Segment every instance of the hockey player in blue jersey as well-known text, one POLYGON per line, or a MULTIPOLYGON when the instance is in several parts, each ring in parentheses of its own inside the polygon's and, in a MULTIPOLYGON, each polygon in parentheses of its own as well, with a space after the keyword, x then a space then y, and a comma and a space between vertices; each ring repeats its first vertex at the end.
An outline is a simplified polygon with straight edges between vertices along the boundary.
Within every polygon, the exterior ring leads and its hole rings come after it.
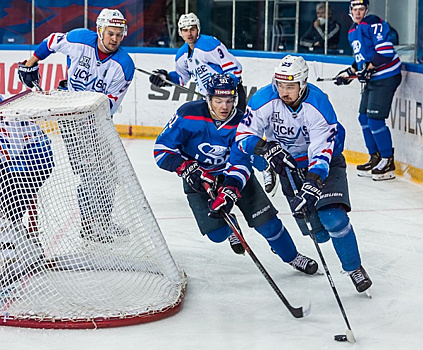
MULTIPOLYGON (((67 33, 52 33, 36 48, 32 57, 27 61, 19 63, 18 70, 19 78, 27 87, 32 88, 39 83, 38 61, 46 59, 49 55, 59 52, 67 55, 68 68, 67 75, 67 89, 71 91, 93 91, 105 94, 109 99, 111 114, 115 113, 122 101, 133 78, 135 66, 131 58, 120 46, 127 33, 127 21, 119 10, 113 9, 102 9, 96 21, 97 28, 95 32, 83 28, 71 30, 67 33)), ((116 182, 107 170, 88 162, 80 156, 81 143, 85 144, 90 143, 96 144, 96 131, 84 132, 84 136, 75 134, 75 128, 60 124, 61 130, 72 166, 74 173, 80 177, 81 183, 78 187, 78 197, 81 216, 81 236, 85 239, 105 243, 113 241, 115 235, 128 235, 128 230, 115 223, 112 218, 113 205, 116 182)), ((112 157, 111 151, 102 157, 112 157)))
POLYGON ((303 57, 284 56, 275 70, 273 82, 257 91, 249 101, 244 118, 238 127, 236 141, 239 149, 248 155, 262 154, 280 176, 283 193, 287 198, 297 222, 304 235, 308 235, 309 231, 304 219, 303 211, 306 210, 314 233, 319 243, 331 240, 343 268, 350 276, 358 292, 363 292, 371 286, 372 282, 362 266, 355 233, 347 214, 350 210, 350 205, 346 172, 346 162, 342 153, 344 145, 345 131, 338 121, 334 110, 326 95, 314 85, 307 83, 308 67, 303 57), (291 169, 297 187, 302 190, 295 196, 285 172, 287 166, 291 169), (264 133, 267 141, 261 139, 264 133))
POLYGON ((157 165, 164 170, 177 173, 183 180, 183 188, 201 233, 214 242, 219 243, 225 241, 232 232, 219 213, 223 210, 229 213, 234 205, 238 206, 250 227, 254 227, 268 242, 272 249, 280 256, 283 261, 290 264, 296 269, 307 274, 314 274, 318 267, 315 261, 298 253, 289 233, 277 216, 277 212, 260 185, 252 171, 251 158, 238 150, 234 143, 237 126, 243 116, 242 112, 234 107, 237 99, 236 84, 229 75, 213 74, 207 86, 207 100, 199 100, 186 103, 179 108, 157 139, 154 148, 154 155, 157 165), (204 181, 217 188, 217 197, 212 202, 203 187, 204 181))
POLYGON ((355 59, 352 66, 338 73, 335 84, 340 85, 348 84, 352 81, 351 76, 357 75, 360 82, 364 84, 362 91, 358 117, 362 130, 366 147, 369 153, 370 157, 368 162, 357 166, 357 172, 359 176, 371 177, 377 181, 395 178, 395 167, 391 133, 385 122, 389 115, 394 94, 401 81, 401 62, 392 44, 389 25, 385 21, 374 15, 368 15, 369 7, 369 0, 350 0, 350 14, 354 22, 348 33, 348 39, 353 50, 355 59))
POLYGON ((37 232, 30 232, 30 229, 25 227, 23 223, 23 218, 26 212, 36 204, 36 198, 37 194, 45 182, 50 176, 54 167, 53 153, 50 140, 40 126, 29 120, 4 118, 0 109, 0 263, 0 288, 6 287, 20 278, 25 271, 29 269, 33 271, 42 260, 44 256, 37 232))

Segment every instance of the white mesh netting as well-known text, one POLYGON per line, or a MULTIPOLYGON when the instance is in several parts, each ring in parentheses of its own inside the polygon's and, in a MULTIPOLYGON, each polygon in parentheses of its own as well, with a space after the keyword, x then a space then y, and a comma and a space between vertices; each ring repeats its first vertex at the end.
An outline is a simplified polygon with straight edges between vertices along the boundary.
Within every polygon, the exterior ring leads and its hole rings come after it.
POLYGON ((110 116, 108 98, 102 94, 87 92, 31 92, 0 104, 0 313, 0 324, 36 327, 74 328, 115 326, 143 322, 150 318, 160 318, 177 311, 182 301, 186 283, 185 274, 175 264, 115 128, 110 116))

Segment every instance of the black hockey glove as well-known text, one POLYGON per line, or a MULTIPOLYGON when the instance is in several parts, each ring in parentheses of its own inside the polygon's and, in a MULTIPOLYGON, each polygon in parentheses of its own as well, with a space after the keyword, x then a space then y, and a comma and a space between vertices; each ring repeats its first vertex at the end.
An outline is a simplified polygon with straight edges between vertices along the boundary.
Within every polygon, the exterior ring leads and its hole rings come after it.
POLYGON ((157 69, 159 70, 155 70, 152 72, 157 74, 150 75, 149 80, 152 84, 158 87, 170 86, 170 84, 166 83, 165 80, 171 80, 170 76, 169 76, 167 71, 163 69, 157 69))
POLYGON ((320 177, 316 174, 309 172, 307 175, 305 180, 300 191, 290 202, 294 217, 299 218, 304 218, 304 210, 310 211, 311 208, 316 205, 317 200, 321 197, 323 185, 320 177))
POLYGON ((68 89, 68 81, 66 80, 61 80, 58 85, 57 88, 57 90, 62 91, 67 91, 68 89))
POLYGON ((35 86, 34 84, 38 85, 40 80, 39 67, 37 62, 34 66, 30 67, 25 66, 25 65, 27 61, 26 60, 18 63, 18 75, 20 80, 23 84, 29 88, 33 88, 35 86))
POLYGON ((342 85, 346 85, 350 84, 353 80, 352 76, 353 77, 355 77, 356 74, 353 72, 351 67, 348 68, 343 70, 339 72, 335 78, 336 79, 334 83, 334 84, 339 86, 342 85))
POLYGON ((209 212, 208 216, 215 219, 219 219, 223 217, 222 216, 221 210, 229 214, 231 211, 235 203, 242 197, 237 187, 231 186, 227 186, 225 187, 221 186, 218 190, 218 195, 214 200, 210 199, 208 202, 209 206, 209 212))
POLYGON ((366 65, 361 71, 357 72, 357 77, 360 83, 367 83, 370 79, 372 75, 376 72, 376 69, 374 68, 368 68, 366 65))
POLYGON ((210 173, 203 169, 199 166, 198 162, 192 160, 188 160, 183 162, 176 170, 177 174, 186 180, 186 181, 193 190, 197 192, 206 192, 202 183, 206 182, 210 185, 212 189, 214 189, 215 183, 215 178, 210 173))
POLYGON ((292 169, 295 169, 297 165, 295 160, 290 153, 283 149, 282 148, 279 142, 272 141, 267 143, 265 147, 263 156, 277 174, 281 174, 281 175, 285 174, 285 165, 292 169))

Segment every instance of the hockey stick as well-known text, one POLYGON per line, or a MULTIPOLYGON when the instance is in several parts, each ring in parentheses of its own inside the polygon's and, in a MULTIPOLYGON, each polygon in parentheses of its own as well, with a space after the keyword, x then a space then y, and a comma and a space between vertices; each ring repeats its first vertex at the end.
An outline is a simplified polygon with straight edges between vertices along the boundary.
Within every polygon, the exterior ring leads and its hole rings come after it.
MULTIPOLYGON (((318 82, 329 81, 334 81, 338 78, 334 77, 327 77, 321 78, 323 77, 319 77, 315 80, 318 82)), ((355 79, 358 77, 356 76, 351 76, 347 78, 345 79, 355 79)))
MULTIPOLYGON (((300 307, 297 308, 292 306, 283 294, 269 274, 254 253, 243 237, 240 228, 238 228, 235 217, 231 218, 231 216, 222 209, 221 212, 225 221, 239 240, 258 268, 268 282, 281 300, 295 318, 301 318, 308 315, 310 312, 310 304, 306 308, 300 307)), ((214 200, 215 196, 209 184, 204 182, 204 187, 212 200, 214 200)))
MULTIPOLYGON (((339 307, 344 319, 347 326, 346 335, 335 335, 334 338, 336 341, 340 341, 344 342, 347 341, 351 343, 355 343, 355 338, 353 333, 345 311, 331 275, 321 250, 314 234, 309 220, 304 210, 304 220, 307 226, 310 235, 313 241, 321 261, 324 268, 331 287, 339 307)), ((293 191, 294 195, 298 195, 298 190, 295 184, 290 168, 287 166, 285 167, 286 173, 293 191)))
MULTIPOLYGON (((187 92, 195 94, 203 98, 206 97, 200 93, 197 92, 175 83, 169 80, 165 79, 163 79, 164 82, 171 85, 181 89, 187 92)), ((134 68, 138 71, 139 71, 150 76, 155 75, 157 74, 150 72, 140 68, 134 68)))

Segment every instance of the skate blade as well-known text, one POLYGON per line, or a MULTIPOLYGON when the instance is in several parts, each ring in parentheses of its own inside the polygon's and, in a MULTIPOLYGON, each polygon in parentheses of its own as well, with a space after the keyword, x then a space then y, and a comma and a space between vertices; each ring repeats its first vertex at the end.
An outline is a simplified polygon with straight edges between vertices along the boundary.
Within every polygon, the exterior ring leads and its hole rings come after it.
POLYGON ((357 170, 357 175, 360 177, 367 177, 372 178, 372 175, 370 169, 369 171, 357 170))
POLYGON ((395 172, 393 171, 378 175, 373 174, 372 177, 373 180, 376 181, 380 181, 394 179, 396 178, 395 172))
POLYGON ((370 288, 365 291, 365 295, 370 299, 372 299, 371 290, 371 288, 370 288))

